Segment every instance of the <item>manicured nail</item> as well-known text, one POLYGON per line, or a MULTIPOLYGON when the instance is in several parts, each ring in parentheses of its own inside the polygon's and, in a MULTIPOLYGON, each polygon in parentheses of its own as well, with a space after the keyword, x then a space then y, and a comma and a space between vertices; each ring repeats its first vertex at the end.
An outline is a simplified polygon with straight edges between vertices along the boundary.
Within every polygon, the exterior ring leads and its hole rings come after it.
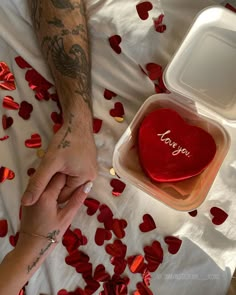
POLYGON ((83 188, 83 192, 86 194, 88 194, 91 190, 93 186, 93 183, 91 182, 89 182, 85 184, 83 188))

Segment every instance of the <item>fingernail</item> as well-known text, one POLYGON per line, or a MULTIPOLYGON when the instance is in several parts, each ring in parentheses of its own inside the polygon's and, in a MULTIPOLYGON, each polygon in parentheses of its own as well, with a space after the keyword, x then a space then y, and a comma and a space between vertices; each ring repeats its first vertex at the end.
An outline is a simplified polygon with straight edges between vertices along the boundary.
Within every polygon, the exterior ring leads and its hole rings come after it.
POLYGON ((93 183, 91 182, 89 182, 85 184, 83 188, 83 192, 86 194, 88 194, 91 190, 93 186, 93 183))
POLYGON ((25 192, 23 196, 21 201, 22 205, 27 205, 32 203, 33 199, 33 194, 30 192, 25 192))

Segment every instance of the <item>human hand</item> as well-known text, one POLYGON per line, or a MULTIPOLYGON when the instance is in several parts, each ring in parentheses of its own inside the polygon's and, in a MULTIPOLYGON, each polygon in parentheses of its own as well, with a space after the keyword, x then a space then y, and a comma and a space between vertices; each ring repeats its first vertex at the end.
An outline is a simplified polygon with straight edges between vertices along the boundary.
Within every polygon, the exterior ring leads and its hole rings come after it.
POLYGON ((69 196, 79 187, 88 181, 92 181, 95 179, 97 172, 96 149, 91 126, 85 122, 79 123, 73 117, 72 113, 71 115, 63 125, 61 129, 55 134, 41 163, 35 173, 30 180, 27 188, 23 196, 22 201, 22 205, 32 205, 37 201, 54 175, 59 172, 65 174, 66 178, 66 183, 59 196, 58 201, 61 202, 67 201, 69 196))
POLYGON ((92 184, 91 182, 88 183, 74 191, 70 197, 69 201, 61 208, 58 203, 58 197, 66 182, 66 176, 58 172, 52 179, 39 199, 35 204, 29 207, 27 206, 22 208, 22 216, 19 239, 14 250, 18 257, 25 257, 25 261, 30 260, 27 264, 28 273, 32 270, 34 270, 41 264, 48 254, 52 251, 56 244, 46 237, 50 237, 55 240, 59 241, 64 233, 71 223, 78 210, 83 203, 92 184))

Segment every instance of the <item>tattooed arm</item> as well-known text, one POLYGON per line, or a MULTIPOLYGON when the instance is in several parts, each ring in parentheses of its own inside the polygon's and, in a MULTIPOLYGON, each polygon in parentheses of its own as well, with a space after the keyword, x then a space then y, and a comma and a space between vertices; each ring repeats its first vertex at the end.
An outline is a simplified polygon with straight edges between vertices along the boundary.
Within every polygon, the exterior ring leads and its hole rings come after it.
POLYGON ((59 208, 57 204, 57 198, 66 181, 66 176, 63 174, 56 174, 51 181, 37 203, 29 207, 23 207, 22 218, 19 239, 15 248, 8 254, 0 265, 0 294, 13 295, 17 295, 21 289, 40 266, 55 247, 57 243, 71 223, 73 218, 82 204, 88 192, 91 187, 91 183, 87 183, 84 187, 79 189, 74 192, 65 207, 59 208))
POLYGON ((48 63, 52 73, 62 108, 64 122, 62 128, 56 133, 51 142, 44 158, 28 186, 22 200, 23 204, 28 205, 33 204, 39 197, 54 174, 58 172, 64 173, 67 177, 67 182, 59 197, 59 201, 64 201, 68 199, 68 195, 78 187, 87 181, 92 180, 96 177, 96 150, 92 130, 92 120, 90 94, 90 64, 88 48, 88 39, 85 12, 82 0, 75 1, 73 0, 31 0, 31 5, 32 17, 36 33, 43 53, 48 63))

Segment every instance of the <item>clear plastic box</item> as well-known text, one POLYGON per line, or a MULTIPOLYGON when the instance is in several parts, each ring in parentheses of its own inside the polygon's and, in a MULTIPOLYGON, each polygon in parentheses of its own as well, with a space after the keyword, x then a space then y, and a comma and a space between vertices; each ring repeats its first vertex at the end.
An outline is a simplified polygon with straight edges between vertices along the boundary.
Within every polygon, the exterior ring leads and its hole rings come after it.
POLYGON ((134 185, 156 199, 175 209, 183 211, 190 211, 195 209, 204 201, 230 146, 230 137, 221 122, 226 121, 236 121, 236 14, 220 6, 213 6, 202 11, 197 17, 176 53, 164 72, 164 81, 171 94, 156 94, 146 100, 117 144, 113 156, 113 165, 116 172, 120 177, 134 185), (201 127, 212 135, 216 143, 217 149, 215 157, 208 167, 200 174, 187 180, 170 183, 163 183, 153 182, 142 170, 139 160, 137 146, 137 132, 141 123, 146 115, 157 108, 170 108, 177 111, 189 124, 201 127))

